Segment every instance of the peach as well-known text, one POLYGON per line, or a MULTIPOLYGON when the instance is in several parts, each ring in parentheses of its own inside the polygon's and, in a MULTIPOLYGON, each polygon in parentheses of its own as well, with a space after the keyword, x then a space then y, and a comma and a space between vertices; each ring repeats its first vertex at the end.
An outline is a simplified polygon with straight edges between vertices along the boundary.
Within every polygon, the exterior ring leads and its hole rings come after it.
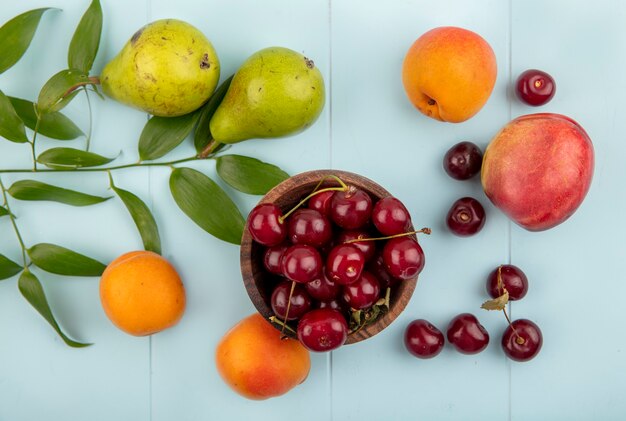
POLYGON ((495 137, 488 146, 485 152, 481 171, 481 178, 484 191, 493 203, 519 225, 531 231, 539 231, 551 228, 563 222, 573 214, 582 202, 590 188, 594 167, 594 154, 592 142, 583 128, 571 118, 558 114, 542 113, 521 116, 508 123, 495 137))
POLYGON ((136 336, 144 336, 153 334, 176 325, 182 317, 186 306, 186 298, 184 286, 175 268, 163 257, 153 252, 141 250, 127 253, 120 256, 109 264, 101 277, 99 289, 100 293, 101 303, 105 313, 115 326, 127 333, 136 336))
POLYGON ((402 75, 403 84, 408 97, 415 107, 424 114, 437 120, 455 123, 464 121, 475 115, 484 105, 490 96, 494 86, 497 74, 496 56, 489 44, 479 35, 466 29, 455 27, 440 27, 431 30, 419 37, 408 50, 403 64, 402 75))
POLYGON ((241 321, 227 332, 218 344, 215 356, 216 366, 221 377, 235 392, 247 398, 255 400, 262 400, 282 395, 304 381, 310 370, 310 354, 297 340, 287 338, 283 339, 281 333, 259 314, 255 313, 241 321))

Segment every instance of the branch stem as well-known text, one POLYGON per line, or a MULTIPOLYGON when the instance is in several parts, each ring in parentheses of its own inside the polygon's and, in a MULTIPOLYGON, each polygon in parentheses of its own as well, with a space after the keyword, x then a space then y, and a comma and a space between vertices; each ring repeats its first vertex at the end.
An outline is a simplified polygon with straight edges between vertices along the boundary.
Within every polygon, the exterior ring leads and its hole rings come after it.
POLYGON ((88 108, 89 122, 88 131, 86 135, 86 142, 85 151, 89 151, 92 134, 93 120, 93 116, 92 107, 90 99, 89 92, 86 86, 83 86, 83 90, 84 90, 87 102, 88 108))
POLYGON ((0 169, 0 173, 31 173, 35 172, 39 173, 52 172, 68 172, 72 171, 79 172, 103 172, 119 170, 128 168, 141 167, 164 166, 169 166, 186 162, 212 158, 212 156, 208 156, 207 158, 200 158, 196 156, 192 156, 186 158, 164 162, 139 162, 109 167, 95 168, 70 168, 48 169, 0 169))
POLYGON ((15 220, 15 217, 11 210, 7 196, 7 192, 1 178, 0 181, 0 188, 2 192, 3 204, 7 211, 8 211, 8 215, 21 248, 22 252, 23 265, 24 269, 28 269, 28 263, 26 257, 26 247, 24 243, 21 235, 15 220))

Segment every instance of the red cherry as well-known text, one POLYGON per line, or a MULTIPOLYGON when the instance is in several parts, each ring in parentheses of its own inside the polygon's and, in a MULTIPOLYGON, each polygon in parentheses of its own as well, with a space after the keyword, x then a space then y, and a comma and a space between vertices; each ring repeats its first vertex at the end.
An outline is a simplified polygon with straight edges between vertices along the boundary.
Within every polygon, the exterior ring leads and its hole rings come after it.
POLYGON ((361 276, 365 263, 365 259, 363 253, 355 246, 351 244, 341 244, 334 247, 329 253, 326 260, 325 272, 329 279, 339 284, 346 285, 355 282, 361 276))
POLYGON ((331 206, 332 198, 335 192, 333 191, 327 191, 318 193, 309 199, 308 204, 307 203, 308 208, 316 210, 326 217, 330 219, 330 210, 331 206))
POLYGON ((516 266, 512 265, 501 265, 500 267, 493 270, 489 275, 487 281, 487 293, 493 298, 497 298, 503 294, 502 286, 506 289, 509 294, 509 300, 514 301, 518 300, 524 297, 528 290, 528 279, 522 270, 516 266), (501 285, 498 281, 498 273, 500 269, 500 273, 501 285))
POLYGON ((374 206, 372 213, 372 221, 379 232, 386 236, 391 236, 409 231, 411 219, 408 211, 401 201, 394 197, 385 197, 377 202, 374 206))
POLYGON ((380 294, 380 286, 378 280, 371 274, 367 272, 363 272, 361 276, 357 281, 343 287, 343 299, 352 309, 365 309, 370 307, 378 301, 380 294))
MULTIPOLYGON (((336 238, 336 244, 341 244, 353 240, 371 238, 371 235, 365 230, 344 230, 339 233, 336 238)), ((372 258, 376 250, 375 241, 357 241, 349 243, 359 248, 364 255, 365 260, 368 261, 372 258)))
POLYGON ((404 343, 407 350, 416 357, 423 359, 427 359, 432 358, 439 354, 442 350, 444 345, 444 337, 441 331, 429 322, 423 319, 418 319, 411 322, 406 328, 404 336, 404 343))
POLYGON ((337 297, 340 291, 340 285, 330 280, 326 275, 323 270, 321 276, 305 284, 306 289, 310 296, 318 300, 324 301, 331 300, 337 297))
POLYGON ((306 244, 314 247, 319 248, 330 242, 332 238, 332 229, 330 221, 318 211, 310 209, 299 209, 289 217, 287 226, 288 230, 288 237, 292 244, 306 244))
POLYGON ((311 299, 304 288, 299 284, 295 284, 291 299, 289 299, 292 283, 289 281, 285 281, 278 284, 273 291, 271 298, 271 306, 276 316, 283 320, 296 320, 303 316, 311 307, 311 299), (289 307, 289 312, 286 318, 285 316, 289 307))
POLYGON ((344 317, 339 311, 328 308, 311 310, 300 319, 297 329, 297 336, 301 343, 308 349, 315 352, 320 352, 329 351, 337 348, 344 344, 347 339, 348 333, 348 326, 344 317))
POLYGON ((545 104, 552 99, 556 91, 556 85, 554 80, 548 73, 535 69, 531 69, 523 72, 518 78, 516 82, 516 94, 519 99, 528 105, 535 106, 540 106, 545 104))
POLYGON ((487 346, 489 342, 489 335, 485 328, 482 326, 474 315, 467 313, 463 313, 452 319, 447 329, 447 339, 460 353, 467 354, 475 354, 484 350, 487 346))
POLYGON ((538 354, 542 347, 543 341, 542 333, 538 326, 532 321, 525 319, 519 319, 514 321, 508 326, 503 335, 501 343, 504 352, 510 359, 521 362, 527 361, 533 358, 538 354))
POLYGON ((384 247, 382 255, 387 271, 394 277, 403 280, 414 278, 422 271, 425 264, 425 257, 421 246, 413 239, 409 237, 398 237, 388 240, 384 247))
POLYGON ((289 247, 281 243, 281 245, 273 246, 266 249, 263 260, 264 266, 269 272, 275 274, 282 275, 282 269, 281 262, 284 251, 289 247))
POLYGON ((333 298, 333 299, 326 301, 319 301, 317 304, 317 308, 322 309, 327 308, 339 311, 343 313, 345 309, 345 305, 343 301, 337 298, 333 298))
POLYGON ((459 236, 470 236, 479 232, 485 224, 485 212, 483 206, 476 199, 469 197, 465 197, 455 201, 448 213, 446 220, 447 225, 451 232, 459 236))
POLYGON ((293 245, 284 252, 281 264, 283 275, 289 279, 297 282, 304 283, 312 281, 321 275, 322 265, 322 260, 318 251, 313 247, 306 245, 293 245))
POLYGON ((275 204, 266 203, 255 206, 250 213, 247 222, 247 227, 253 239, 258 243, 267 246, 273 246, 282 243, 286 237, 286 227, 280 220, 282 213, 280 209, 275 204))
POLYGON ((356 229, 362 227, 369 221, 372 210, 372 201, 369 195, 364 191, 353 186, 350 186, 347 191, 336 191, 332 198, 330 215, 334 223, 344 229, 356 229))
POLYGON ((480 172, 483 157, 479 147, 471 142, 464 141, 452 146, 446 153, 443 160, 443 165, 444 169, 449 176, 457 180, 466 180, 471 178, 480 172))
POLYGON ((372 260, 366 265, 366 270, 374 275, 377 279, 381 285, 381 289, 385 289, 394 285, 401 280, 394 278, 388 271, 385 265, 383 256, 381 252, 376 253, 372 260))

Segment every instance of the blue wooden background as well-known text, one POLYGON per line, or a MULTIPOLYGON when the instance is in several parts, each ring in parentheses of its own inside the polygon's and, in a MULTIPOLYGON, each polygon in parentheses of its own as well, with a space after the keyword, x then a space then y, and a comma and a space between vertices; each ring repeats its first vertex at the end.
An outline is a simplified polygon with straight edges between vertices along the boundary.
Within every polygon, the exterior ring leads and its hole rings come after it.
MULTIPOLYGON (((189 21, 205 33, 220 54, 224 78, 255 50, 274 45, 289 47, 313 58, 325 77, 328 95, 326 108, 315 126, 295 137, 276 140, 255 140, 236 145, 231 151, 275 163, 292 174, 322 167, 358 172, 382 184, 408 206, 416 226, 431 226, 434 234, 422 241, 428 260, 410 305, 392 326, 371 340, 326 354, 314 354, 308 380, 283 397, 262 402, 247 401, 232 392, 218 377, 213 361, 214 348, 226 329, 254 310, 243 287, 239 270, 238 248, 210 237, 182 214, 168 193, 169 168, 131 169, 113 173, 117 185, 143 197, 155 213, 161 232, 165 256, 178 268, 187 289, 188 308, 178 327, 147 338, 130 337, 113 327, 100 308, 97 279, 62 277, 38 272, 57 317, 69 335, 96 345, 85 349, 69 349, 20 295, 14 278, 0 282, 0 420, 247 420, 409 420, 618 420, 626 418, 626 340, 622 299, 626 294, 624 278, 626 188, 624 182, 626 66, 626 3, 616 0, 509 0, 378 1, 374 0, 230 0, 149 0, 139 1, 103 0, 105 26, 95 70, 96 74, 138 28, 155 19, 170 17, 189 21), (442 154, 453 144, 467 139, 483 147, 511 117, 538 111, 565 113, 580 122, 592 138, 596 153, 596 175, 586 200, 571 220, 547 232, 529 233, 510 223, 483 195, 479 181, 456 182, 441 169, 442 154), (479 114, 463 124, 446 124, 425 118, 406 99, 399 74, 407 47, 424 31, 443 24, 460 26, 479 32, 492 46, 498 59, 498 79, 491 98, 479 114), (485 296, 484 281, 491 268, 509 261, 521 267, 531 280, 527 298, 511 306, 512 316, 533 319, 544 332, 544 348, 536 359, 524 365, 506 360, 498 345, 505 318, 478 309, 485 296), (402 333, 413 318, 427 318, 443 330, 454 314, 473 311, 492 335, 491 345, 475 357, 458 354, 447 345, 440 357, 427 361, 416 360, 403 349, 402 333), (482 233, 462 240, 447 232, 442 222, 451 202, 464 195, 474 195, 486 205, 488 221, 482 233), (515 101, 511 82, 526 68, 541 68, 554 76, 558 87, 554 100, 538 110, 515 101)), ((27 244, 52 241, 107 262, 142 245, 124 205, 117 199, 87 208, 71 208, 60 204, 12 202, 27 244)), ((7 94, 35 100, 44 81, 66 66, 66 51, 75 27, 88 4, 87 0, 27 0, 1 3, 0 23, 32 7, 53 6, 63 10, 46 13, 29 51, 15 67, 0 76, 0 88, 7 94)), ((94 99, 93 151, 106 156, 121 154, 117 162, 130 164, 138 159, 136 144, 147 115, 111 101, 94 99)), ((39 174, 36 179, 102 195, 109 193, 106 173, 95 173, 77 177, 73 174, 39 174)), ((31 162, 28 146, 0 142, 0 168, 26 167, 31 162)), ((20 253, 8 220, 0 220, 0 253, 19 261, 20 253)), ((64 111, 84 128, 89 126, 85 100, 80 96, 64 111)), ((246 213, 259 198, 235 194, 236 202, 246 213)), ((213 161, 190 164, 207 175, 216 175, 213 161)), ((194 153, 189 141, 171 153, 173 159, 194 153)), ((6 186, 25 175, 1 175, 6 186)), ((42 138, 41 149, 56 144, 42 138)))

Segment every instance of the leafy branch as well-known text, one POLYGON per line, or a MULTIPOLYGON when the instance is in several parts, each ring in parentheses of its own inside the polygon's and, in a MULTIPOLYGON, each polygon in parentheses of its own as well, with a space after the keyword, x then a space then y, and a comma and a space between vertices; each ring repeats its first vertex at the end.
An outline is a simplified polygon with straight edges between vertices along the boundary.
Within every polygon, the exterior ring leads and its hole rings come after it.
MULTIPOLYGON (((229 147, 213 142, 209 127, 211 118, 228 90, 232 77, 225 80, 203 106, 194 112, 178 117, 150 117, 139 136, 138 144, 139 162, 109 166, 117 157, 109 158, 90 151, 92 124, 90 89, 103 99, 98 89, 99 79, 89 74, 98 52, 103 22, 102 10, 99 0, 92 0, 76 29, 68 50, 68 68, 57 72, 42 87, 36 101, 7 96, 0 90, 0 136, 12 142, 29 145, 32 157, 32 168, 0 169, 0 174, 27 174, 65 172, 106 172, 109 177, 109 187, 125 206, 134 222, 146 250, 161 253, 161 243, 157 222, 149 208, 139 196, 116 185, 112 173, 123 169, 141 167, 170 167, 169 185, 172 196, 181 210, 200 227, 218 239, 239 245, 244 225, 244 218, 228 193, 202 172, 179 165, 198 160, 210 160, 215 162, 217 175, 232 189, 248 194, 262 195, 289 176, 279 168, 251 157, 225 153, 229 147), (89 112, 89 127, 86 134, 60 111, 81 92, 85 93, 89 112), (85 136, 85 148, 52 147, 37 154, 36 142, 40 135, 63 142, 85 136), (193 139, 196 154, 182 159, 157 161, 189 138, 193 139), (32 139, 27 136, 26 128, 32 130, 32 139)), ((27 246, 18 227, 9 199, 25 201, 52 201, 71 206, 91 206, 112 199, 45 183, 37 180, 19 179, 6 188, 0 177, 1 198, 0 219, 9 219, 22 253, 22 266, 0 254, 0 280, 9 279, 19 274, 18 287, 24 297, 54 329, 66 344, 72 347, 83 347, 91 344, 74 341, 65 334, 55 319, 41 283, 31 269, 35 267, 46 272, 67 276, 99 277, 106 268, 105 264, 59 245, 44 243, 27 246)), ((44 12, 52 9, 42 8, 23 13, 0 27, 0 74, 16 64, 29 47, 44 12)))

